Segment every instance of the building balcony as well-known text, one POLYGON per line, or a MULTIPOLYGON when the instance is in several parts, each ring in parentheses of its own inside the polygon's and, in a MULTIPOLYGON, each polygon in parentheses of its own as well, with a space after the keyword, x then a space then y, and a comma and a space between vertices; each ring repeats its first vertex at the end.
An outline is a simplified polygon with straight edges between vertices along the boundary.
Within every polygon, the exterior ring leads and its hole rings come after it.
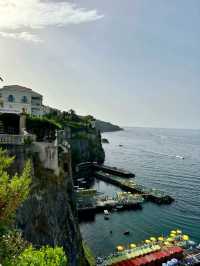
POLYGON ((35 135, 30 134, 24 135, 18 135, 4 134, 0 134, 0 145, 4 144, 19 145, 23 145, 27 143, 30 143, 36 140, 36 139, 35 135))

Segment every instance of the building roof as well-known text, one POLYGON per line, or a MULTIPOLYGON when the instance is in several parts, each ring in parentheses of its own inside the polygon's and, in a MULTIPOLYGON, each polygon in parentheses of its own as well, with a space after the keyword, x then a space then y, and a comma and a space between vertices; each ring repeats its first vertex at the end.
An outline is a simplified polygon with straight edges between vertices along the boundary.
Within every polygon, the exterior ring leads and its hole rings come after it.
POLYGON ((34 91, 30 88, 28 88, 23 86, 17 85, 7 85, 2 88, 0 88, 0 91, 5 90, 14 90, 18 91, 16 90, 20 91, 31 92, 40 96, 43 97, 42 95, 37 92, 34 91))

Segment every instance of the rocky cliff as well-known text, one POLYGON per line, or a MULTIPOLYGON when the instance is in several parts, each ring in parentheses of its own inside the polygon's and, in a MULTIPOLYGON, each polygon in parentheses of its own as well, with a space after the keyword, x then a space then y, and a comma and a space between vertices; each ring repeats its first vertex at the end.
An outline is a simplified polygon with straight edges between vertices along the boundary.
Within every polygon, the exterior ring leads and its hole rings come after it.
POLYGON ((87 131, 83 131, 75 133, 72 138, 67 141, 71 144, 72 160, 72 164, 73 168, 78 164, 82 162, 94 162, 103 163, 105 159, 105 153, 102 146, 101 139, 101 134, 95 129, 93 130, 87 131))
POLYGON ((117 125, 112 124, 112 123, 99 120, 96 120, 96 127, 99 131, 103 133, 104 132, 111 132, 123 130, 122 128, 117 125))
POLYGON ((31 193, 28 199, 18 211, 16 222, 18 227, 22 229, 24 238, 31 242, 38 247, 43 245, 58 246, 63 246, 64 249, 69 259, 69 265, 74 266, 83 266, 87 265, 86 259, 84 257, 81 235, 80 234, 73 190, 72 177, 69 172, 69 168, 67 169, 63 168, 59 175, 55 175, 53 171, 45 169, 40 162, 38 154, 34 153, 34 149, 33 145, 18 146, 12 145, 4 147, 9 151, 10 155, 15 155, 16 159, 15 163, 12 168, 12 172, 18 171, 22 170, 25 162, 28 158, 31 159, 33 167, 33 173, 31 189, 31 193))

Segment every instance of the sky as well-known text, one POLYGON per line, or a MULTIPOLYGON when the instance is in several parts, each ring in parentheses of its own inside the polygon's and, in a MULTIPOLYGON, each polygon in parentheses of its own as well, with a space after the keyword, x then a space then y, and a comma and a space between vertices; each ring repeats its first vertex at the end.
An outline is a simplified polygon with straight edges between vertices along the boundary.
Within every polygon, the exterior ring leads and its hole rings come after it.
POLYGON ((0 74, 5 80, 0 86, 14 84, 26 86, 44 95, 44 104, 64 110, 75 109, 77 113, 84 115, 91 114, 100 119, 112 122, 124 126, 160 127, 165 128, 200 128, 200 0, 75 0, 71 1, 59 0, 0 0, 0 74))

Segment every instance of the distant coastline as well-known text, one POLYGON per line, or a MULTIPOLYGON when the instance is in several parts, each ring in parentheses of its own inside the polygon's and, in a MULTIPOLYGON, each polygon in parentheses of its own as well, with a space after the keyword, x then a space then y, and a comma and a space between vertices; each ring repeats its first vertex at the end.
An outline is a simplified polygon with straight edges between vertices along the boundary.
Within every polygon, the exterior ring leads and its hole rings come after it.
POLYGON ((124 129, 117 125, 112 124, 112 123, 100 120, 96 120, 96 127, 99 131, 100 130, 101 133, 107 132, 111 132, 120 131, 124 130, 124 129))

